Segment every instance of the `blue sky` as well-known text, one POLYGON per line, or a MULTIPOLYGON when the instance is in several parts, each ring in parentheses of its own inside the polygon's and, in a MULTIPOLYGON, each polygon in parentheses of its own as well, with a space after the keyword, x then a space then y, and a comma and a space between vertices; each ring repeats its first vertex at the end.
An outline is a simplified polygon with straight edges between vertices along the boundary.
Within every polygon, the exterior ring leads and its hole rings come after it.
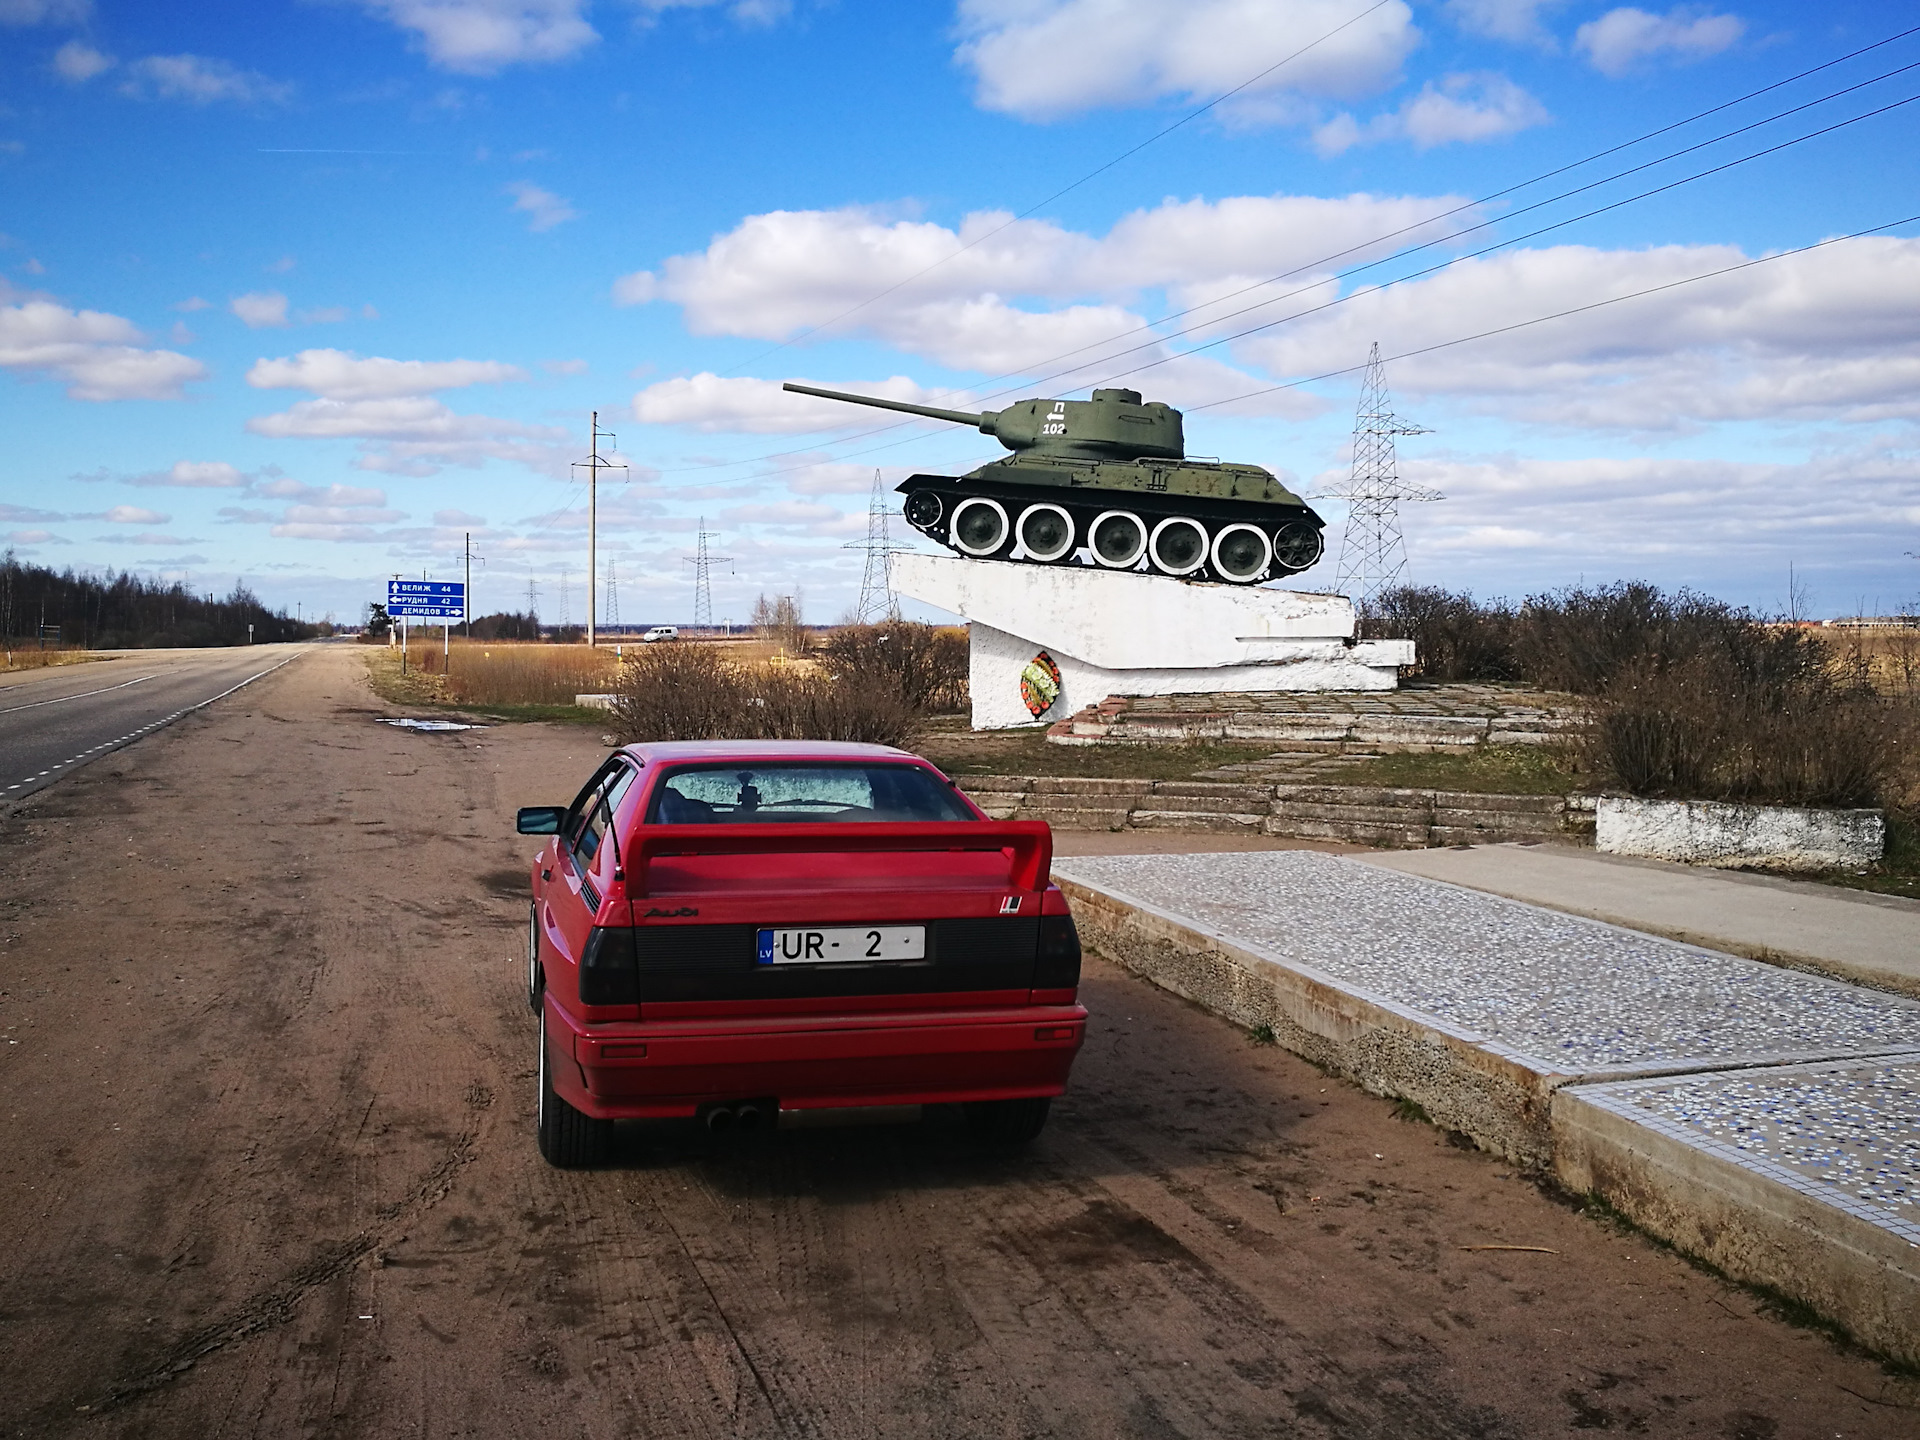
MULTIPOLYGON (((1234 398, 1361 362, 1375 340, 1390 357, 1661 285, 1675 288, 1388 364, 1398 408, 1435 432, 1402 443, 1402 474, 1447 496, 1407 510, 1412 579, 1495 595, 1633 576, 1781 609, 1791 563, 1819 614, 1893 608, 1920 588, 1920 224, 1734 270, 1732 266, 1920 214, 1919 102, 1526 240, 1525 233, 1920 94, 1915 34, 1538 185, 1483 198, 1892 36, 1920 13, 1860 0, 1627 7, 1574 0, 966 0, 912 4, 806 0, 221 0, 166 7, 107 0, 0 0, 0 543, 37 562, 185 576, 200 590, 245 580, 273 605, 352 617, 394 572, 452 578, 471 533, 480 608, 524 607, 531 582, 544 619, 584 619, 586 416, 597 408, 629 469, 602 489, 601 547, 625 622, 688 619, 698 517, 716 534, 715 614, 745 617, 757 592, 802 592, 809 619, 836 619, 856 594, 871 477, 964 468, 1001 452, 975 432, 886 422, 778 392, 787 377, 970 408, 1120 379, 1187 410, 1190 450, 1268 465, 1311 493, 1344 475, 1358 375, 1234 398)), ((1332 584, 1331 562, 1294 582, 1332 584)))

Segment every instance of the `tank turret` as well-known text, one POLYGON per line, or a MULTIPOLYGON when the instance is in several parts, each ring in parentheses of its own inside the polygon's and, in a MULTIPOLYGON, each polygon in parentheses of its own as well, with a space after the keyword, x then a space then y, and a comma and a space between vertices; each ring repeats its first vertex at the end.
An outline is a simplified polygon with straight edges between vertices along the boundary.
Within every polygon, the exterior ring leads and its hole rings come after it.
POLYGON ((959 476, 914 475, 900 485, 906 518, 916 529, 966 557, 1046 564, 1079 563, 1080 557, 1105 568, 1146 570, 1192 580, 1217 579, 1241 585, 1307 569, 1323 554, 1322 519, 1263 467, 1186 459, 1182 412, 1127 389, 1096 389, 1086 401, 1031 398, 996 411, 966 412, 787 383, 784 390, 971 426, 1015 453, 959 476))

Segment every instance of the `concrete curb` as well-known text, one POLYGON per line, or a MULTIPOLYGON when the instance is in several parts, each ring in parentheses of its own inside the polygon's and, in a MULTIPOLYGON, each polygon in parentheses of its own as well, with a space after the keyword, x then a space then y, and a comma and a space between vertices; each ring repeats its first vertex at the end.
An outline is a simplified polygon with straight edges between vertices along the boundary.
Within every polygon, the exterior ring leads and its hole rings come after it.
POLYGON ((1626 1097, 1661 1080, 1562 1088, 1550 1100, 1554 1175, 1571 1192, 1599 1194, 1635 1224, 1734 1277, 1784 1292, 1840 1324, 1862 1343, 1912 1364, 1920 1364, 1920 1229, 1871 1216, 1830 1188, 1817 1189, 1789 1170, 1631 1108, 1626 1097))

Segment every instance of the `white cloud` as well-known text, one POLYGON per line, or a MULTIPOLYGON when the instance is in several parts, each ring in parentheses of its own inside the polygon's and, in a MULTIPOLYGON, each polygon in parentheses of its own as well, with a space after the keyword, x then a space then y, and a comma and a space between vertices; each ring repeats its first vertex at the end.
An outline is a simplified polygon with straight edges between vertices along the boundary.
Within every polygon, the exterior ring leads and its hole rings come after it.
POLYGON ((516 197, 512 210, 529 215, 529 229, 537 233, 549 230, 578 217, 579 213, 566 201, 555 194, 529 182, 516 182, 505 187, 507 193, 516 197))
MULTIPOLYGON (((1193 102, 1221 95, 1353 18, 1357 8, 1348 0, 1298 0, 1283 6, 1264 0, 1037 0, 960 0, 958 60, 975 72, 979 105, 1033 120, 1049 120, 1107 106, 1139 106, 1170 96, 1193 102)), ((1393 0, 1283 66, 1229 103, 1230 112, 1242 121, 1306 118, 1301 98, 1353 98, 1377 92, 1391 83, 1419 38, 1408 5, 1393 0)))
POLYGON ((46 529, 25 529, 6 532, 4 539, 10 544, 25 545, 29 546, 50 543, 65 544, 70 543, 60 536, 46 529))
POLYGON ((1464 204, 1460 197, 1379 197, 1360 194, 1336 199, 1280 195, 1166 202, 1123 217, 1103 238, 1070 231, 1046 221, 1007 222, 1004 212, 975 212, 956 229, 857 208, 828 211, 778 211, 750 217, 699 253, 670 257, 659 270, 624 277, 616 290, 629 304, 663 300, 681 305, 692 332, 784 340, 861 306, 831 333, 865 333, 948 364, 999 373, 1138 326, 1143 319, 1121 303, 1143 290, 1172 288, 1182 304, 1196 303, 1341 250, 1354 250, 1342 264, 1384 253, 1377 236, 1409 229, 1396 244, 1444 233, 1430 218, 1464 204), (1037 312, 1015 308, 1008 295, 1059 301, 1091 296, 1108 301, 1037 312), (872 304, 877 290, 899 287, 872 304))
POLYGON ((1633 7, 1617 8, 1577 29, 1574 47, 1586 55, 1593 67, 1611 78, 1619 78, 1647 62, 1663 56, 1682 62, 1702 59, 1724 51, 1741 38, 1746 24, 1734 15, 1709 13, 1704 7, 1683 5, 1661 16, 1633 7))
POLYGON ((133 534, 109 534, 95 537, 96 542, 131 545, 167 547, 185 546, 201 543, 200 537, 180 537, 158 532, 141 532, 133 534))
POLYGON ((172 308, 177 311, 190 313, 210 308, 210 302, 199 296, 192 296, 187 299, 175 304, 172 308))
MULTIPOLYGON (((779 382, 745 377, 726 378, 706 372, 651 384, 634 395, 634 417, 643 423, 687 426, 699 431, 768 434, 809 433, 838 428, 869 427, 908 417, 783 391, 779 382)), ((964 411, 971 408, 965 397, 938 396, 900 375, 881 382, 837 382, 823 387, 964 411)))
POLYGON ((539 363, 542 370, 553 376, 571 376, 587 373, 590 364, 584 359, 569 359, 567 360, 544 360, 539 363))
POLYGON ((332 400, 353 401, 424 395, 447 389, 524 380, 527 374, 517 366, 493 361, 452 360, 435 362, 360 356, 334 349, 309 349, 290 357, 257 360, 247 373, 247 384, 259 389, 303 389, 332 400))
POLYGON ((171 521, 171 515, 136 506, 117 505, 99 514, 74 517, 80 519, 104 520, 109 523, 131 525, 163 525, 171 521))
POLYGON ((128 477, 125 483, 145 487, 202 488, 243 488, 249 484, 249 478, 235 467, 225 462, 178 461, 166 470, 128 477))
POLYGON ((1430 82, 1393 112, 1377 116, 1363 125, 1344 112, 1316 129, 1313 140, 1322 154, 1338 154, 1357 144, 1404 138, 1423 151, 1445 143, 1491 141, 1546 122, 1550 117, 1544 106, 1526 90, 1500 74, 1449 74, 1437 86, 1430 82))
POLYGON ((362 0, 368 10, 414 36, 432 64, 451 71, 489 75, 509 65, 553 62, 569 58, 600 38, 584 16, 589 0, 362 0))
POLYGON ((730 17, 742 25, 765 26, 776 23, 792 12, 792 0, 636 0, 638 7, 648 19, 664 12, 677 9, 692 10, 725 7, 730 17))
POLYGON ((229 307, 231 312, 250 328, 275 328, 288 326, 288 299, 282 292, 252 292, 232 298, 229 307))
MULTIPOLYGON (((1650 432, 1728 421, 1920 419, 1920 312, 1886 297, 1920 293, 1920 240, 1869 236, 1654 295, 1395 363, 1391 373, 1396 393, 1447 397, 1511 418, 1573 428, 1650 432)), ((1309 374, 1361 362, 1375 337, 1392 337, 1388 353, 1415 349, 1738 264, 1748 256, 1733 246, 1672 246, 1630 251, 1565 246, 1465 261, 1427 279, 1356 297, 1337 308, 1238 343, 1237 356, 1279 375, 1309 374)))
POLYGON ((169 56, 150 56, 129 62, 126 67, 128 78, 121 86, 122 93, 134 98, 178 99, 198 106, 226 100, 244 104, 288 102, 293 92, 292 85, 272 80, 258 72, 243 70, 220 58, 181 54, 169 56))
POLYGON ((91 0, 0 0, 0 26, 27 27, 43 24, 54 25, 68 25, 81 23, 90 16, 92 9, 91 0))
POLYGON ((1575 574, 1676 574, 1701 587, 1754 590, 1754 574, 1776 572, 1784 595, 1789 560, 1842 576, 1857 575, 1862 562, 1895 560, 1920 513, 1920 471, 1912 452, 1873 443, 1786 464, 1639 456, 1541 460, 1504 456, 1401 460, 1403 475, 1444 491, 1446 501, 1403 510, 1416 582, 1438 572, 1469 573, 1482 566, 1531 571, 1542 590, 1575 574))
POLYGON ((83 83, 113 67, 116 60, 82 41, 73 40, 63 44, 55 53, 52 65, 57 75, 72 83, 83 83))
POLYGON ((200 361, 173 351, 145 348, 139 342, 145 337, 128 319, 101 312, 71 310, 48 301, 31 300, 19 305, 0 306, 0 368, 51 375, 66 382, 70 397, 93 401, 179 398, 182 385, 208 376, 200 361))
POLYGON ((1446 11, 1455 24, 1469 33, 1509 42, 1540 45, 1552 47, 1552 39, 1542 22, 1543 13, 1561 8, 1567 0, 1447 0, 1446 11))
POLYGON ((255 495, 332 507, 383 507, 386 503, 386 492, 377 488, 338 485, 315 486, 285 477, 252 487, 255 495))

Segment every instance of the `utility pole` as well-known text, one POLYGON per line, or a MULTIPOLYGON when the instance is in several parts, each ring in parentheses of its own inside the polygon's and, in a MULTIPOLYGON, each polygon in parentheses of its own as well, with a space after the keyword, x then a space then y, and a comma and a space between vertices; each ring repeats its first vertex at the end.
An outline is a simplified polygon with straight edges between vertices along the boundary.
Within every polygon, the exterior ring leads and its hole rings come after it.
POLYGON ((588 578, 589 599, 587 623, 587 643, 591 648, 596 642, 597 606, 597 477, 601 469, 626 469, 626 465, 607 462, 601 457, 598 446, 599 439, 615 440, 613 432, 603 432, 598 427, 596 410, 591 415, 591 440, 589 457, 581 462, 574 462, 574 468, 585 467, 589 472, 589 537, 588 578))
POLYGON ((1349 596, 1363 615, 1379 596, 1399 583, 1408 561, 1397 509, 1400 501, 1434 501, 1444 498, 1437 490, 1399 480, 1395 437, 1433 433, 1427 428, 1401 420, 1393 414, 1377 342, 1372 346, 1356 415, 1351 473, 1347 481, 1324 492, 1348 501, 1349 509, 1343 533, 1334 589, 1349 596))
POLYGON ((712 608, 710 584, 710 565, 717 563, 731 563, 732 557, 711 555, 707 543, 714 536, 704 528, 704 515, 698 521, 696 555, 681 557, 695 566, 695 579, 696 591, 694 609, 693 628, 712 628, 712 608))
POLYGON ((465 582, 463 588, 463 630, 465 638, 470 641, 471 637, 471 564, 472 560, 470 532, 464 532, 465 582))

